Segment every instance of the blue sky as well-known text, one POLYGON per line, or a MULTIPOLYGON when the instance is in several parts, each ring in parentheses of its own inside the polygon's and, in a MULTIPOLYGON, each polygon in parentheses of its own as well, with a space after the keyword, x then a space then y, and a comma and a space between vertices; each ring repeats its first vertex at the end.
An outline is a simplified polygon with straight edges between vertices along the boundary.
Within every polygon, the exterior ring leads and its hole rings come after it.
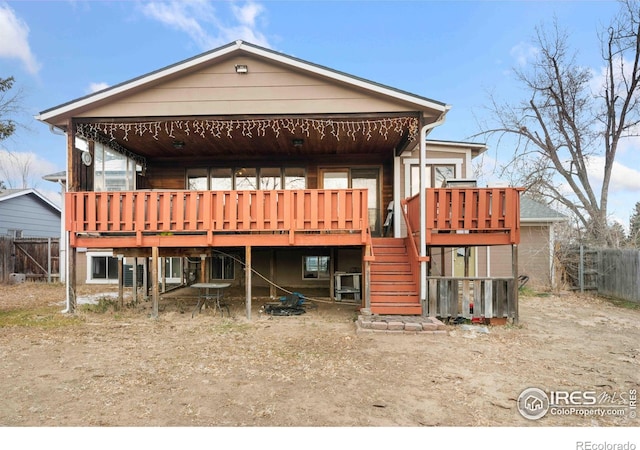
MULTIPOLYGON (((42 180, 41 175, 65 169, 65 140, 32 117, 39 112, 103 88, 174 63, 240 38, 296 57, 453 105, 445 124, 431 133, 430 139, 465 140, 479 131, 477 120, 485 117, 489 91, 506 100, 523 98, 511 69, 531 63, 533 28, 554 19, 569 30, 572 47, 578 49, 580 63, 598 72, 601 64, 597 32, 619 9, 615 1, 296 1, 80 1, 0 1, 0 77, 15 76, 17 89, 21 89, 24 113, 16 117, 23 125, 14 136, 0 144, 0 178, 19 188, 20 178, 11 173, 7 151, 29 161, 29 185, 44 191, 56 191, 56 185, 42 180)), ((626 225, 635 202, 640 200, 640 167, 634 157, 638 148, 627 144, 620 153, 611 188, 609 213, 626 225)), ((484 164, 487 181, 493 178, 494 161, 504 161, 513 151, 511 146, 476 137, 490 146, 484 164)))

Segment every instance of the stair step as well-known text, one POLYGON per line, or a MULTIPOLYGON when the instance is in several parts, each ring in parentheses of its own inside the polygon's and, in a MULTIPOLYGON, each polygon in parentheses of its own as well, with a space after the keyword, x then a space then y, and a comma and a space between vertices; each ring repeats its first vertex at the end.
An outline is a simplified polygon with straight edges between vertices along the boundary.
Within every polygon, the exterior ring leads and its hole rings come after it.
POLYGON ((417 290, 415 284, 412 282, 406 282, 402 283, 400 282, 378 281, 371 281, 371 293, 375 295, 380 292, 392 292, 396 293, 405 292, 411 292, 415 293, 417 290))
POLYGON ((375 259, 374 263, 397 262, 402 262, 406 263, 408 260, 408 256, 405 254, 379 254, 379 253, 375 255, 375 259))
POLYGON ((388 246, 376 247, 374 244, 373 248, 373 252, 377 255, 382 254, 407 253, 407 248, 403 245, 396 246, 390 247, 392 246, 388 246))
POLYGON ((371 265, 370 270, 372 274, 375 273, 399 273, 408 274, 412 273, 411 270, 411 266, 407 263, 375 263, 371 265))
POLYGON ((418 315, 422 314, 422 306, 418 303, 408 303, 404 304, 400 303, 382 303, 378 304, 371 304, 371 312, 375 314, 386 315, 418 315))
POLYGON ((382 282, 386 281, 395 283, 396 282, 400 283, 405 282, 414 282, 412 273, 385 272, 381 271, 375 272, 372 271, 370 277, 371 283, 378 282, 382 282))
POLYGON ((407 292, 403 293, 391 292, 383 292, 373 293, 372 291, 370 298, 371 304, 378 303, 419 303, 419 297, 417 292, 407 292))

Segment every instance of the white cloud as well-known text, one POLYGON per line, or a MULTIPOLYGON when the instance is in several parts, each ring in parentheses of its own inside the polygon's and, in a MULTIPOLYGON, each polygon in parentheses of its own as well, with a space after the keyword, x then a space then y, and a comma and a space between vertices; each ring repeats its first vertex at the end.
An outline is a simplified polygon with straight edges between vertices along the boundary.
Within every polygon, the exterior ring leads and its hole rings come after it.
MULTIPOLYGON (((215 10, 211 2, 204 0, 192 0, 180 1, 175 0, 166 2, 149 2, 142 5, 142 10, 145 15, 172 28, 186 33, 201 49, 206 50, 240 39, 265 47, 270 47, 267 39, 257 28, 256 22, 259 15, 263 13, 264 9, 262 5, 251 1, 247 2, 242 5, 231 4, 232 17, 230 23, 226 23, 224 15, 215 10)), ((217 5, 227 5, 226 1, 217 5)))
POLYGON ((23 63, 27 71, 32 74, 36 74, 40 70, 40 65, 32 53, 28 40, 29 28, 25 22, 16 16, 13 10, 5 3, 0 3, 0 58, 18 59, 23 63))
POLYGON ((520 42, 510 49, 510 55, 515 59, 517 66, 524 67, 530 61, 535 59, 539 52, 539 49, 531 45, 524 42, 520 42))
POLYGON ((89 93, 94 93, 105 89, 109 87, 109 84, 104 82, 94 82, 90 84, 88 89, 89 93))
MULTIPOLYGON (((640 171, 626 166, 619 162, 614 162, 611 176, 610 189, 610 193, 621 191, 640 191, 640 171)), ((589 178, 600 186, 603 180, 603 170, 605 162, 604 157, 599 156, 589 157, 586 165, 589 178)))

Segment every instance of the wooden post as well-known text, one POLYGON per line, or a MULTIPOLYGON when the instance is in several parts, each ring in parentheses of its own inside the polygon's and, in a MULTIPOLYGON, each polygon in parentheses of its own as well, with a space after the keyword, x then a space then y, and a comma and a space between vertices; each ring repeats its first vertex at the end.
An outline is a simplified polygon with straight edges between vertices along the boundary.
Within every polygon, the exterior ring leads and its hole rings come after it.
POLYGON ((270 274, 269 278, 273 283, 269 283, 269 295, 272 300, 276 298, 277 290, 276 292, 275 282, 277 282, 276 277, 276 267, 275 250, 271 249, 270 252, 270 269, 269 267, 270 274))
POLYGON ((137 285, 137 270, 138 258, 134 256, 133 261, 133 267, 132 282, 133 304, 136 305, 137 303, 137 292, 138 294, 137 285))
POLYGON ((159 270, 161 271, 162 283, 162 293, 166 292, 166 258, 162 256, 159 260, 159 270))
POLYGON ((251 285, 252 268, 251 253, 251 246, 246 246, 245 252, 246 256, 245 268, 246 300, 246 315, 248 320, 251 320, 251 302, 252 298, 251 285))
POLYGON ((201 254, 200 256, 201 260, 200 273, 200 282, 205 283, 207 282, 206 271, 206 254, 201 254))
POLYGON ((124 269, 123 271, 124 260, 123 255, 117 255, 118 261, 118 309, 122 309, 124 305, 123 299, 124 277, 124 269))
POLYGON ((513 281, 513 293, 512 291, 513 299, 513 324, 517 326, 519 319, 519 313, 518 296, 519 292, 518 273, 518 244, 512 246, 512 259, 513 281))
POLYGON ((148 274, 149 266, 148 264, 149 260, 146 256, 143 260, 143 282, 142 280, 143 294, 144 300, 148 300, 149 294, 149 278, 148 274))
MULTIPOLYGON (((77 301, 76 293, 77 281, 76 267, 77 253, 76 248, 70 248, 69 243, 71 241, 70 230, 66 230, 67 242, 68 274, 66 274, 69 280, 67 284, 68 288, 68 304, 67 313, 76 313, 77 301)), ((68 119, 67 124, 67 190, 73 192, 78 190, 78 183, 74 160, 75 138, 75 127, 73 119, 68 119)), ((69 214, 68 209, 65 214, 69 214)))
POLYGON ((48 253, 47 262, 47 282, 51 284, 51 274, 52 270, 51 263, 52 258, 51 253, 51 237, 49 237, 47 243, 48 243, 47 248, 48 253))
POLYGON ((370 291, 371 269, 371 261, 365 261, 364 266, 365 264, 364 278, 365 276, 364 283, 364 307, 366 312, 369 313, 371 312, 371 298, 370 291))
POLYGON ((76 272, 77 266, 76 262, 77 258, 77 252, 75 247, 67 249, 68 255, 69 265, 67 274, 68 298, 68 313, 75 313, 77 305, 76 291, 77 279, 76 272))
POLYGON ((158 318, 158 303, 159 299, 158 274, 158 247, 152 247, 151 266, 152 297, 152 311, 151 318, 158 318))

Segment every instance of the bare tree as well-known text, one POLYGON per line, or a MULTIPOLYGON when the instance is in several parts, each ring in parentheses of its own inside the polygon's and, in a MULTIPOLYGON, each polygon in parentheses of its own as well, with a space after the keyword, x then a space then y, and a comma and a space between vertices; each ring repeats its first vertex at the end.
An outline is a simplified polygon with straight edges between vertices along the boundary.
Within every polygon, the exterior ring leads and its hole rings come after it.
POLYGON ((20 92, 16 93, 10 93, 14 83, 14 77, 2 78, 0 76, 0 142, 13 134, 16 129, 16 122, 11 118, 20 111, 20 92))
MULTIPOLYGON (((10 92, 14 84, 14 77, 4 78, 0 77, 0 142, 8 138, 15 133, 17 124, 13 117, 21 111, 21 92, 10 92)), ((7 172, 7 162, 0 162, 0 168, 2 172, 7 172)), ((0 189, 6 189, 5 181, 9 183, 11 182, 8 180, 0 180, 0 189)))
POLYGON ((516 138, 513 160, 508 164, 509 170, 520 174, 519 182, 539 197, 560 203, 573 213, 591 241, 597 244, 614 244, 614 237, 607 223, 608 197, 612 171, 620 141, 625 138, 636 135, 640 118, 639 90, 640 76, 640 7, 636 0, 621 1, 621 9, 607 30, 600 35, 602 57, 605 63, 600 92, 591 92, 594 74, 576 61, 576 54, 570 50, 567 32, 562 30, 555 21, 551 27, 536 28, 535 43, 539 52, 535 62, 529 70, 516 70, 517 77, 528 93, 528 98, 516 104, 498 102, 492 95, 490 108, 497 125, 483 127, 480 135, 512 136, 516 138), (602 164, 601 185, 589 177, 589 169, 602 164))

